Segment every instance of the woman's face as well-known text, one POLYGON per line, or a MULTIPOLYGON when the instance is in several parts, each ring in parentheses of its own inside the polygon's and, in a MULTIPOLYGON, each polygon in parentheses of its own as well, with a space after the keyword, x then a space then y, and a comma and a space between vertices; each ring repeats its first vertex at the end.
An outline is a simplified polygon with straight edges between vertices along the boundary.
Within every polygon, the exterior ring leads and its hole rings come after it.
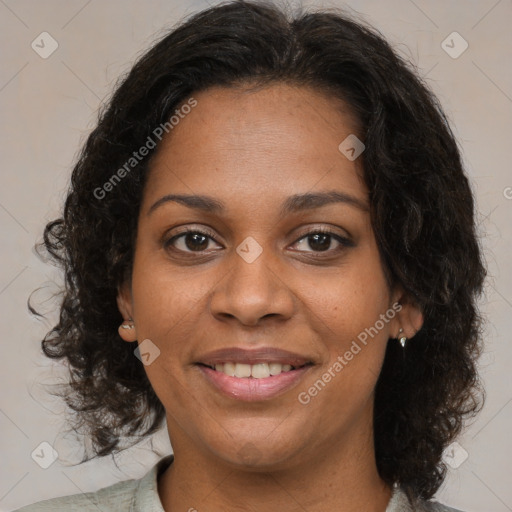
POLYGON ((396 306, 402 295, 387 284, 370 221, 367 190, 361 178, 361 157, 354 159, 350 147, 341 152, 338 145, 357 130, 354 120, 342 104, 310 89, 277 84, 255 92, 216 88, 194 95, 197 105, 172 129, 153 159, 139 216, 132 281, 119 295, 120 311, 135 322, 134 334, 121 330, 125 340, 138 340, 149 380, 166 410, 168 427, 174 451, 216 458, 230 464, 264 468, 282 468, 331 453, 345 443, 370 442, 373 394, 389 337, 395 337, 401 327, 407 337, 419 328, 418 314, 410 305, 396 306), (187 198, 173 200, 173 194, 187 198))

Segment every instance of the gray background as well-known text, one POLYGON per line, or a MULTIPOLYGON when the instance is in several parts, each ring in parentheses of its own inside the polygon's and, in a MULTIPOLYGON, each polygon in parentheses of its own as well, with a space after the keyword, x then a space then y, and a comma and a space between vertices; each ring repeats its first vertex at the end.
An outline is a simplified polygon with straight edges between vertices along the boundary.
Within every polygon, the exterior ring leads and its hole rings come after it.
MULTIPOLYGON (((0 308, 2 335, 0 418, 1 439, 0 510, 5 511, 42 499, 96 489, 124 479, 141 477, 160 456, 150 453, 149 440, 117 457, 118 469, 110 457, 74 467, 68 465, 76 455, 76 446, 62 431, 63 407, 58 400, 49 398, 39 383, 51 384, 66 378, 62 367, 41 356, 39 342, 55 319, 50 292, 60 277, 53 268, 40 262, 33 252, 33 244, 40 239, 45 222, 57 215, 77 152, 96 120, 98 106, 111 92, 116 80, 155 39, 185 16, 208 6, 204 0, 145 1, 51 0, 42 1, 0 0, 0 31, 2 66, 0 74, 1 148, 0 223, 1 227, 0 308), (46 300, 48 319, 40 323, 27 314, 26 299, 33 290, 45 284, 49 286, 34 297, 46 300), (60 458, 47 469, 42 469, 30 455, 44 441, 56 448, 60 458), (58 42, 58 49, 44 60, 30 46, 45 30, 58 42)), ((512 511, 511 462, 512 391, 510 373, 512 350, 509 341, 512 328, 512 274, 509 263, 512 232, 512 176, 510 168, 512 94, 511 51, 512 2, 508 0, 430 2, 419 0, 324 2, 318 0, 303 5, 343 6, 377 27, 405 57, 414 62, 442 102, 458 138, 478 201, 478 220, 490 274, 481 308, 489 316, 485 331, 486 351, 479 365, 488 394, 485 408, 460 438, 454 451, 447 454, 454 465, 436 499, 469 512, 512 511), (440 44, 455 30, 470 44, 467 50, 455 59, 448 55, 440 44)), ((152 441, 161 454, 171 451, 166 431, 159 432, 152 441)), ((462 41, 447 39, 457 52, 462 41)))

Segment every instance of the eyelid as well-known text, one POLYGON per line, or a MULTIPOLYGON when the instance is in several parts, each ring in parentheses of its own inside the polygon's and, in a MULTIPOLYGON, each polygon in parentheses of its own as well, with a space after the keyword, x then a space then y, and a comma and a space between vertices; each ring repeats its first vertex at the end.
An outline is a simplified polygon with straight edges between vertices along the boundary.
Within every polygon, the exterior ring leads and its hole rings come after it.
POLYGON ((216 239, 217 235, 214 231, 207 227, 202 226, 200 227, 196 227, 188 225, 187 225, 180 231, 174 234, 173 237, 189 233, 198 233, 206 235, 213 239, 214 241, 218 241, 216 239))
POLYGON ((346 233, 337 232, 342 229, 324 225, 318 225, 316 226, 308 226, 306 230, 300 236, 296 241, 298 241, 307 236, 318 233, 329 235, 340 238, 348 242, 352 242, 352 237, 346 230, 342 230, 346 233))

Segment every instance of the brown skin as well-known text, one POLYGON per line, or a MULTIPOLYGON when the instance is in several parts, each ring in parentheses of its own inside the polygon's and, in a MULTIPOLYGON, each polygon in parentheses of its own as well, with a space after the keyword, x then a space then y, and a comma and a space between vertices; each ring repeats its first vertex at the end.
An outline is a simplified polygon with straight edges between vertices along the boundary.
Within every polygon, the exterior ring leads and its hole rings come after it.
POLYGON ((349 133, 357 133, 355 120, 340 102, 308 88, 278 84, 255 91, 215 88, 194 95, 198 104, 170 133, 153 159, 140 213, 132 279, 120 292, 117 303, 125 319, 133 318, 135 330, 119 329, 125 341, 150 339, 162 352, 145 370, 166 411, 168 429, 176 460, 159 479, 159 493, 165 510, 234 511, 385 511, 392 491, 379 477, 376 467, 372 429, 374 390, 389 338, 396 337, 400 329, 410 339, 424 322, 420 311, 397 289, 389 289, 369 218, 367 190, 361 178, 360 158, 351 163, 337 148, 349 133), (208 383, 195 363, 208 351, 235 346, 250 348, 270 346, 300 353, 314 363, 296 387, 270 400, 247 403, 223 395, 208 383), (371 326, 399 300, 403 309, 305 406, 298 401, 298 394, 313 385, 348 349, 359 333, 371 326), (278 213, 282 203, 289 195, 332 190, 352 195, 367 207, 336 203, 283 216, 278 213), (154 202, 170 193, 208 195, 226 204, 224 213, 208 213, 169 201, 147 214, 154 202), (264 250, 250 265, 235 250, 250 235, 264 250), (180 238, 166 248, 162 241, 182 233, 184 226, 214 233, 214 239, 180 238), (306 235, 322 227, 353 242, 345 247, 333 237, 324 242, 327 250, 306 235))

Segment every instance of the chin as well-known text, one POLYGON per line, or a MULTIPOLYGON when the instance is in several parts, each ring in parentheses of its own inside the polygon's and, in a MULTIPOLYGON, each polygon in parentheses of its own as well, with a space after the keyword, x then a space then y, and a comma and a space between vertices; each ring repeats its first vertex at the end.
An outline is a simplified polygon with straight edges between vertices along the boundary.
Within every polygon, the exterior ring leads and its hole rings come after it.
POLYGON ((228 446, 210 446, 215 457, 221 459, 229 465, 239 470, 262 471, 280 470, 295 465, 294 461, 299 454, 304 452, 300 449, 299 438, 296 443, 290 443, 290 436, 286 442, 275 439, 274 442, 269 442, 268 437, 253 439, 247 438, 234 443, 233 438, 228 446))

